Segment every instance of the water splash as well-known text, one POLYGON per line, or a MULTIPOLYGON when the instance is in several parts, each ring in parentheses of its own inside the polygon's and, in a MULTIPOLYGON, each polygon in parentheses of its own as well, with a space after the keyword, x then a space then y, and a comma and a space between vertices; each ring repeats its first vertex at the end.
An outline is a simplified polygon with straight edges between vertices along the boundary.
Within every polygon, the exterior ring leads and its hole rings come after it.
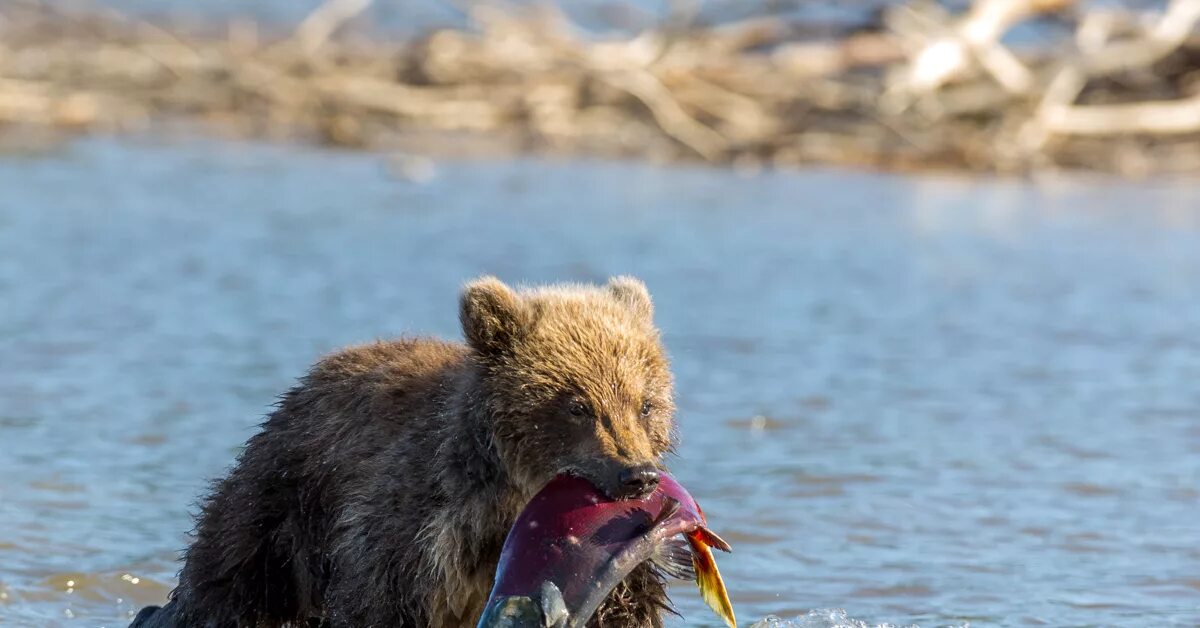
MULTIPOLYGON (((921 628, 915 624, 901 627, 888 623, 878 624, 873 626, 861 620, 850 618, 844 609, 814 609, 803 615, 790 619, 784 619, 774 615, 769 615, 751 626, 751 628, 921 628)), ((970 628, 969 622, 951 628, 970 628)))

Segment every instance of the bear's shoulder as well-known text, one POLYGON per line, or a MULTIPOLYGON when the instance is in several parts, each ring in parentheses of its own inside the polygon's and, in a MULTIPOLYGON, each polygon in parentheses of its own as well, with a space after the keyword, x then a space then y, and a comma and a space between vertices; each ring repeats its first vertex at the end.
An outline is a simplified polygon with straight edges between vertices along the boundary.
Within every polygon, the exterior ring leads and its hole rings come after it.
POLYGON ((382 340, 348 347, 326 356, 315 364, 303 381, 305 387, 332 391, 367 393, 443 387, 441 382, 452 376, 466 361, 468 350, 464 345, 432 338, 402 338, 390 340, 382 340))

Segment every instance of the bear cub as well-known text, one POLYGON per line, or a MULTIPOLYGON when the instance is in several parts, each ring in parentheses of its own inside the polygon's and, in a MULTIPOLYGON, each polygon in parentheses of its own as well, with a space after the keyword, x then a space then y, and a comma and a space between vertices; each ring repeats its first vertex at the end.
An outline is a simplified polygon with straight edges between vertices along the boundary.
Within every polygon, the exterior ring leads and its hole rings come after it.
MULTIPOLYGON (((544 484, 561 472, 584 476, 613 498, 637 497, 654 490, 663 458, 674 442, 673 384, 668 361, 652 318, 652 301, 643 283, 631 277, 615 277, 602 287, 568 284, 516 290, 486 276, 464 286, 459 313, 466 344, 423 338, 377 342, 343 350, 321 360, 281 399, 225 478, 217 482, 202 506, 176 589, 164 609, 143 611, 133 625, 228 628, 297 626, 450 628, 475 625, 489 593, 503 540, 519 512, 544 484)), ((614 590, 591 621, 596 626, 657 627, 669 603, 660 575, 643 564, 614 590)))

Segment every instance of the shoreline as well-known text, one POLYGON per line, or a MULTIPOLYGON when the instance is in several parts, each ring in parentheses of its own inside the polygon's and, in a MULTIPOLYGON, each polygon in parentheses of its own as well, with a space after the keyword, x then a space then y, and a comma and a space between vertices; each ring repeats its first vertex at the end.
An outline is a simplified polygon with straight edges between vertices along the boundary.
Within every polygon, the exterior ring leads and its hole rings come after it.
MULTIPOLYGON (((562 14, 546 8, 513 13, 482 5, 471 12, 472 29, 439 29, 416 39, 390 42, 355 35, 349 26, 370 0, 331 0, 292 31, 266 37, 254 22, 232 21, 224 34, 184 34, 116 13, 68 15, 35 4, 6 10, 0 42, 0 145, 24 134, 150 133, 175 125, 211 130, 217 138, 274 140, 423 155, 506 154, 637 159, 659 163, 698 162, 749 170, 823 166, 898 172, 925 171, 1032 175, 1075 170, 1138 176, 1200 174, 1200 39, 1194 33, 1200 1, 1176 0, 1166 13, 1137 27, 1108 15, 1108 34, 1091 44, 1090 54, 1051 54, 1045 46, 1016 53, 999 43, 1005 30, 1026 20, 1058 19, 1070 0, 979 0, 965 15, 920 15, 914 7, 897 6, 876 29, 860 29, 821 41, 798 38, 797 25, 780 18, 759 18, 726 25, 653 30, 625 40, 581 37, 562 14), (968 36, 989 19, 994 41, 974 41, 960 68, 946 66, 961 39, 919 38, 928 21, 968 36)), ((1083 16, 1075 34, 1095 29, 1096 18, 1083 16)))

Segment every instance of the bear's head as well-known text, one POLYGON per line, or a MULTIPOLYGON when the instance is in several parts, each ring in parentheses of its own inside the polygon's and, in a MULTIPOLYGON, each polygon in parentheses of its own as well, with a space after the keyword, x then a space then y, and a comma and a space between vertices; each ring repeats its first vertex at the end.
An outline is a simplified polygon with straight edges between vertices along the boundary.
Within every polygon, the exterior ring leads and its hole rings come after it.
POLYGON ((668 361, 653 322, 653 305, 644 283, 631 277, 615 277, 604 286, 563 285, 514 290, 495 278, 485 277, 469 283, 462 292, 460 318, 473 361, 495 448, 512 482, 531 495, 557 474, 568 473, 584 477, 613 498, 643 497, 655 488, 663 455, 672 448, 674 437, 673 383, 668 361))

